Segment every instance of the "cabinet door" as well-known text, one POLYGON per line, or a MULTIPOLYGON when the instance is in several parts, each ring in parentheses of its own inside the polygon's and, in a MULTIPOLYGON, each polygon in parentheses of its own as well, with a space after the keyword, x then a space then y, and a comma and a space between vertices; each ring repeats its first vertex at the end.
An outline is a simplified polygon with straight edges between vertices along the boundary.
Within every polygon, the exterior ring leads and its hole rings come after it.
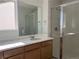
POLYGON ((0 59, 3 59, 3 54, 4 53, 0 52, 0 59))
POLYGON ((52 46, 48 45, 49 46, 42 47, 41 50, 41 59, 52 59, 52 46))
POLYGON ((34 49, 36 50, 32 50, 30 51, 25 53, 25 59, 40 59, 40 49, 34 49))
POLYGON ((19 54, 21 55, 18 55, 11 57, 5 59, 24 59, 24 54, 19 54))

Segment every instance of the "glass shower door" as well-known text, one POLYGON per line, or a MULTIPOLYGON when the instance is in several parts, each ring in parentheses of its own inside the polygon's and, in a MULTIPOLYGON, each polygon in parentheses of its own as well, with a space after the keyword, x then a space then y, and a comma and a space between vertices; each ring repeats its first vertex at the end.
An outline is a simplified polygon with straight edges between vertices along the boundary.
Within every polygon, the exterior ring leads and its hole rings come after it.
POLYGON ((63 34, 63 59, 79 59, 79 3, 73 3, 75 4, 70 4, 66 6, 63 6, 64 22, 63 27, 64 36, 63 34))
POLYGON ((55 7, 51 9, 51 36, 54 38, 53 43, 53 48, 54 46, 53 50, 53 54, 54 58, 55 58, 59 59, 60 47, 60 39, 59 41, 60 33, 60 7, 58 6, 59 7, 55 7))

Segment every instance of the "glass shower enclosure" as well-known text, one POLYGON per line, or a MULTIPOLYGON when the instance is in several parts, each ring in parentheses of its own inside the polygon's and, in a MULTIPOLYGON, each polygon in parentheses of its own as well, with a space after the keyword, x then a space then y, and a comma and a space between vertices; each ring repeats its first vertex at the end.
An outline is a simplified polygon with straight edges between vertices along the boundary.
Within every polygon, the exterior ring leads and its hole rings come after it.
POLYGON ((64 3, 61 7, 63 8, 63 23, 62 28, 63 34, 62 38, 63 36, 63 46, 62 59, 79 59, 79 1, 73 1, 73 2, 65 4, 64 3))
POLYGON ((52 8, 52 18, 51 16, 52 20, 52 24, 51 22, 52 26, 51 28, 52 28, 51 32, 53 33, 52 36, 55 37, 54 44, 54 56, 55 56, 59 59, 79 59, 79 1, 74 1, 69 3, 63 4, 54 8, 52 8))

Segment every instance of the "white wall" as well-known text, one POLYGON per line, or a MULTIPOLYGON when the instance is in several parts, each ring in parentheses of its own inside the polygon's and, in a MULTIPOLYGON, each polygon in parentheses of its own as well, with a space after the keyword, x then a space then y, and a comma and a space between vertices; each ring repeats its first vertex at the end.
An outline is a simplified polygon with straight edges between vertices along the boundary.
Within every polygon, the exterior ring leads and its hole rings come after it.
POLYGON ((42 11, 42 18, 43 22, 42 20, 43 24, 43 28, 42 26, 43 30, 42 32, 45 34, 49 34, 50 32, 50 28, 49 30, 50 26, 50 24, 51 20, 50 22, 51 16, 50 18, 51 14, 51 8, 57 6, 59 1, 55 0, 43 0, 42 11))
POLYGON ((45 34, 48 34, 48 8, 49 4, 48 6, 48 0, 43 0, 42 13, 42 21, 43 25, 42 28, 43 30, 41 31, 45 34))
POLYGON ((15 16, 15 11, 14 2, 9 2, 5 3, 2 3, 0 6, 1 10, 0 8, 0 15, 1 13, 0 18, 0 29, 2 26, 2 29, 0 31, 0 41, 4 40, 2 41, 7 40, 11 40, 15 39, 18 35, 17 26, 15 16), (1 24, 3 21, 4 23, 1 25, 1 24), (12 19, 12 23, 11 21, 12 19), (1 20, 2 20, 2 21, 1 22, 1 20))
POLYGON ((42 32, 42 8, 38 7, 38 12, 37 10, 38 14, 38 34, 41 34, 42 32))

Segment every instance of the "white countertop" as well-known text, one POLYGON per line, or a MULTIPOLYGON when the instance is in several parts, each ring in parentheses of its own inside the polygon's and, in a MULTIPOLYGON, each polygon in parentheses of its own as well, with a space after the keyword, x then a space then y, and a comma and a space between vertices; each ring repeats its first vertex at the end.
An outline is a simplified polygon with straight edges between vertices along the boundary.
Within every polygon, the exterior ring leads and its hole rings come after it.
POLYGON ((31 40, 31 38, 27 38, 21 39, 11 40, 4 42, 0 42, 0 52, 7 50, 16 48, 21 47, 23 46, 32 44, 41 42, 49 40, 53 40, 55 38, 45 37, 43 38, 37 38, 37 40, 31 40))

